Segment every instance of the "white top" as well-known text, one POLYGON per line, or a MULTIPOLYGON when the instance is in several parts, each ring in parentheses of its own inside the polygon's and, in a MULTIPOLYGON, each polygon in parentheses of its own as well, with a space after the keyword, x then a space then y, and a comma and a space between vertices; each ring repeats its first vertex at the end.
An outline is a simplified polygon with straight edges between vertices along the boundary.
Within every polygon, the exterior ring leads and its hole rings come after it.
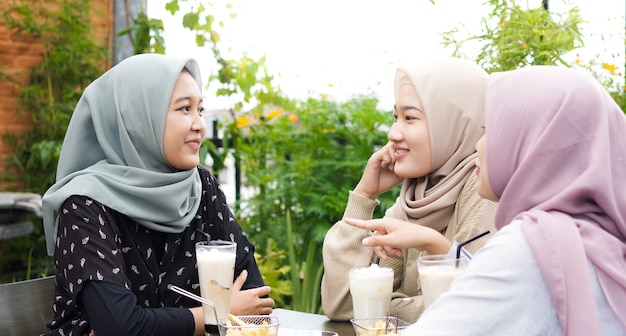
MULTIPOLYGON (((507 335, 512 336, 547 335, 564 335, 547 287, 544 282, 536 260, 521 230, 521 221, 514 221, 494 235, 483 248, 478 251, 463 274, 453 282, 449 291, 445 293, 431 306, 427 309, 417 322, 404 331, 402 335, 507 335)), ((609 306, 599 285, 594 267, 589 263, 602 332, 606 336, 626 336, 626 329, 619 321, 609 306)))

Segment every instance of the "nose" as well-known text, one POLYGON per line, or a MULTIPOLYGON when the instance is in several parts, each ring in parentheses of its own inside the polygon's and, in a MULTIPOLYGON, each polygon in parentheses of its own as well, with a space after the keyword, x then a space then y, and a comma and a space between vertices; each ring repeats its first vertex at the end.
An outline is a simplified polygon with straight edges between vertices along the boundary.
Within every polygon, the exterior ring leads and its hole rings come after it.
POLYGON ((397 142, 402 141, 403 137, 403 135, 397 122, 393 124, 392 125, 388 133, 388 140, 393 142, 397 142))
POLYGON ((199 133, 204 137, 204 136, 206 132, 206 122, 202 115, 201 114, 197 114, 195 119, 192 124, 192 130, 199 133))

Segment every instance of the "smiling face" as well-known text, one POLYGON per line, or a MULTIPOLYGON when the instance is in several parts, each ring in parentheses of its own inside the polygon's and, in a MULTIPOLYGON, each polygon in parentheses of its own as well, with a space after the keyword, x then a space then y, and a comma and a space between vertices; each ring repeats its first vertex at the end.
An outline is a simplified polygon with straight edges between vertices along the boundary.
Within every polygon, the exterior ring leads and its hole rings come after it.
POLYGON ((206 132, 206 127, 204 119, 202 118, 203 106, 202 99, 198 85, 190 73, 183 71, 178 78, 173 90, 168 109, 164 135, 164 152, 165 158, 172 167, 181 170, 188 170, 196 167, 199 163, 199 149, 206 132))
POLYGON ((490 183, 488 179, 487 163, 486 156, 486 137, 487 136, 483 135, 476 144, 477 156, 475 160, 476 168, 476 173, 479 179, 477 191, 480 196, 486 199, 497 202, 499 200, 492 191, 490 183))
POLYGON ((389 141, 393 143, 393 147, 395 152, 395 162, 394 171, 396 175, 405 178, 413 178, 425 176, 431 172, 431 154, 429 132, 425 113, 420 99, 413 85, 409 82, 407 78, 401 82, 396 94, 396 101, 394 109, 394 122, 388 134, 389 141))

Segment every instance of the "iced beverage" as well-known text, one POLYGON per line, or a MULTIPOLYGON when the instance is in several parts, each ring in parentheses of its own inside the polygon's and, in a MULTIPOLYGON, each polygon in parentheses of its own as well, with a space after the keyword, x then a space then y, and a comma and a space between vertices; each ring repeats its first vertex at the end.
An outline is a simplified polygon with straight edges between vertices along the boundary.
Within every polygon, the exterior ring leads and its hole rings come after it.
MULTIPOLYGON (((197 262, 201 296, 206 299, 212 302, 215 306, 218 319, 226 317, 230 310, 231 289, 233 282, 236 254, 236 243, 228 241, 221 241, 200 242, 196 244, 196 256, 197 262)), ((203 304, 204 321, 205 325, 216 326, 217 322, 212 308, 207 305, 203 304)), ((217 333, 217 327, 214 327, 215 333, 217 333)))
POLYGON ((440 295, 448 290, 452 281, 464 270, 468 263, 467 259, 462 257, 459 259, 451 258, 446 255, 427 255, 418 258, 418 270, 421 284, 422 292, 425 308, 428 308, 432 303, 438 299, 440 295))
POLYGON ((394 274, 392 269, 380 267, 373 263, 370 267, 366 267, 354 268, 349 271, 349 280, 350 292, 352 297, 354 314, 355 319, 387 316, 393 290, 393 278, 394 274))

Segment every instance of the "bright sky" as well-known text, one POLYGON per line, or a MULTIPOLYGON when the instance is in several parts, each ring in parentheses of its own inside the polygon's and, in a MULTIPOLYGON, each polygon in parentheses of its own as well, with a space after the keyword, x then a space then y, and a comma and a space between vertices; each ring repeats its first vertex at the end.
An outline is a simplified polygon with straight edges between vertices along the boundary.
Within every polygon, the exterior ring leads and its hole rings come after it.
MULTIPOLYGON (((473 33, 477 34, 480 20, 491 8, 483 5, 487 0, 436 0, 433 6, 429 0, 317 0, 313 1, 275 0, 214 0, 214 8, 218 11, 228 3, 233 3, 237 16, 233 21, 222 15, 217 17, 226 20, 226 26, 220 31, 223 41, 220 47, 226 58, 239 58, 244 52, 256 59, 265 54, 268 70, 277 77, 277 83, 290 97, 299 98, 328 94, 342 101, 356 94, 376 94, 381 101, 381 107, 387 109, 392 106, 392 81, 395 69, 400 63, 417 61, 451 53, 443 48, 439 34, 463 25, 473 33)), ((569 0, 570 4, 578 6, 584 19, 589 22, 584 28, 587 48, 577 51, 568 58, 572 61, 577 58, 587 61, 599 55, 602 61, 617 64, 624 72, 624 21, 625 5, 623 0, 569 0)), ((173 18, 164 9, 165 0, 149 0, 148 16, 164 19, 167 54, 193 56, 200 62, 205 79, 217 69, 211 51, 198 49, 191 34, 181 28, 180 18, 173 18)), ((217 99, 209 86, 204 106, 210 110, 231 107, 226 98, 217 99)), ((550 10, 560 12, 568 8, 563 0, 550 0, 550 10)), ((541 0, 527 0, 529 7, 540 7, 541 0)))

